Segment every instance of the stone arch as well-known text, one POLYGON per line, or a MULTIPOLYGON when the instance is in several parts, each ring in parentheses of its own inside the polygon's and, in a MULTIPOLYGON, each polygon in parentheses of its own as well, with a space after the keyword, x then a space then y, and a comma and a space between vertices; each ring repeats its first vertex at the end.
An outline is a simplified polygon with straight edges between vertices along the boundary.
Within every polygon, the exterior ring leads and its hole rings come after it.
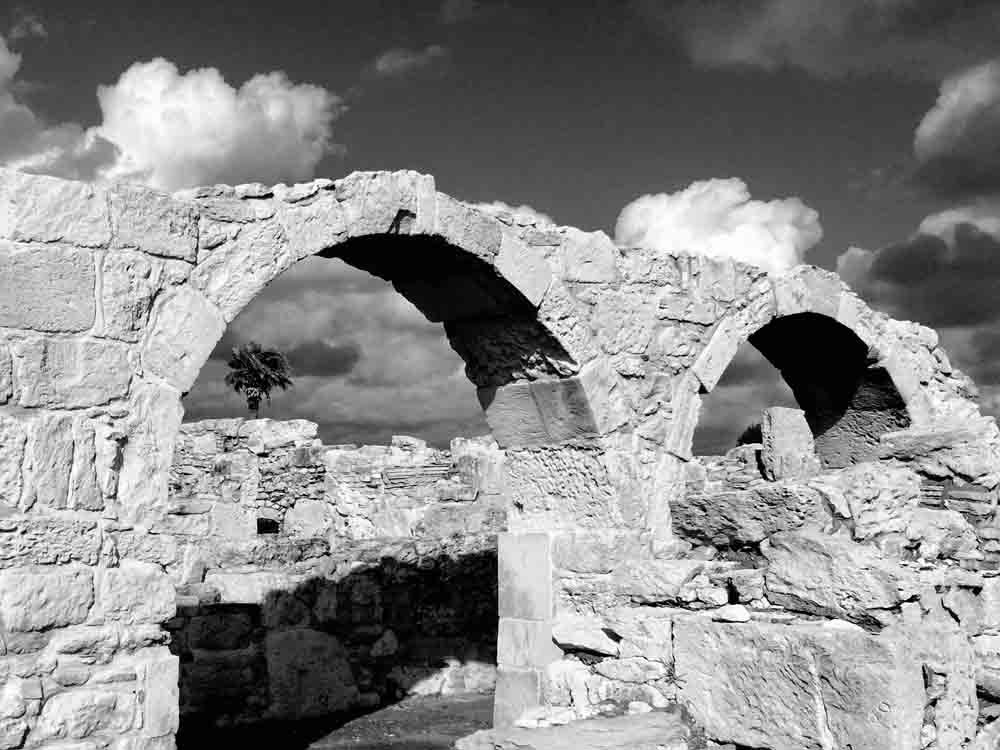
MULTIPOLYGON (((726 315, 715 324, 711 337, 691 368, 697 392, 710 393, 742 344, 752 344, 780 371, 798 401, 817 440, 817 451, 826 467, 844 466, 876 457, 879 435, 927 423, 931 418, 919 377, 912 372, 914 363, 934 367, 930 351, 907 348, 887 319, 866 306, 836 275, 814 267, 800 267, 787 274, 768 278, 763 304, 749 304, 726 315)), ((689 451, 697 419, 688 421, 680 441, 689 451)))
POLYGON ((523 242, 513 229, 491 215, 436 191, 433 178, 412 172, 356 173, 340 181, 319 180, 290 188, 250 186, 199 191, 190 196, 200 213, 198 258, 188 285, 161 299, 152 314, 153 329, 142 356, 151 369, 184 393, 190 386, 224 328, 262 288, 297 261, 310 255, 337 258, 389 281, 432 322, 442 322, 453 346, 464 359, 495 437, 502 446, 540 445, 601 435, 600 412, 589 405, 595 388, 587 364, 595 356, 586 331, 540 249, 523 242))

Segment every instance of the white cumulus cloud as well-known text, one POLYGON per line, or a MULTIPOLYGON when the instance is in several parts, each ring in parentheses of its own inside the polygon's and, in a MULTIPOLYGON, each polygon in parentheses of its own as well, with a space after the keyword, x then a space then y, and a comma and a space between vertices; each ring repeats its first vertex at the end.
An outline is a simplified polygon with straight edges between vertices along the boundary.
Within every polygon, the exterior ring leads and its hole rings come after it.
POLYGON ((677 192, 642 196, 626 206, 619 215, 615 231, 616 242, 623 246, 641 246, 668 252, 686 252, 734 259, 761 267, 771 272, 780 272, 802 262, 803 255, 821 239, 822 231, 817 212, 795 197, 769 201, 752 200, 746 183, 736 178, 699 181, 677 192))
POLYGON ((22 59, 0 38, 0 166, 76 179, 123 180, 142 182, 166 191, 219 182, 293 182, 311 178, 320 160, 334 148, 332 125, 344 108, 340 98, 321 86, 292 83, 282 71, 255 75, 237 88, 227 82, 215 67, 183 72, 163 57, 131 65, 114 84, 97 87, 102 123, 88 128, 76 122, 48 124, 17 96, 17 79, 22 59))
POLYGON ((181 73, 174 64, 160 57, 149 62, 133 64, 114 85, 98 87, 98 97, 104 119, 97 132, 120 148, 121 157, 105 171, 108 178, 140 179, 155 187, 168 190, 218 182, 263 182, 296 181, 311 177, 320 159, 332 148, 332 124, 342 105, 338 97, 320 86, 292 83, 283 72, 257 74, 237 88, 230 85, 216 68, 203 68, 181 73))

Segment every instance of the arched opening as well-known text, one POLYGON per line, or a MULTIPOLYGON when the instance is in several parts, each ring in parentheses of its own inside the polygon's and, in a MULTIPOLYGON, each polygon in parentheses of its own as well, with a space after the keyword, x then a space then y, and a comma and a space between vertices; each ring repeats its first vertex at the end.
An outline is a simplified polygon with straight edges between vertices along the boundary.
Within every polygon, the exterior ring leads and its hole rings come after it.
MULTIPOLYGON (((738 384, 749 398, 741 403, 747 410, 760 406, 796 406, 801 409, 814 439, 816 454, 825 469, 841 468, 875 458, 881 434, 909 427, 910 420, 906 404, 881 361, 881 353, 872 349, 847 327, 833 318, 812 312, 803 312, 777 318, 755 331, 741 347, 716 387, 722 394, 711 393, 704 397, 701 420, 716 429, 714 436, 695 431, 695 453, 702 447, 721 447, 721 420, 706 413, 726 390, 738 384), (780 385, 773 374, 769 377, 764 362, 770 363, 784 381, 780 385)), ((732 426, 738 433, 751 423, 742 427, 732 426)))
POLYGON ((674 532, 689 541, 737 552, 752 549, 776 530, 796 527, 812 517, 824 517, 819 495, 806 483, 822 471, 834 471, 879 458, 879 437, 888 432, 905 429, 911 424, 907 406, 886 369, 881 353, 866 345, 855 332, 833 318, 813 312, 801 312, 775 318, 751 334, 741 346, 711 393, 703 394, 702 408, 694 437, 695 456, 687 466, 685 490, 671 506, 674 532))
MULTIPOLYGON (((274 309, 291 275, 292 287, 313 289, 332 279, 323 267, 348 264, 347 281, 387 295, 411 310, 395 322, 410 327, 408 345, 427 345, 439 361, 411 367, 377 385, 376 401, 421 392, 414 380, 437 377, 445 381, 443 388, 424 390, 425 399, 412 412, 426 416, 428 395, 447 407, 450 400, 463 405, 421 433, 417 418, 393 430, 380 419, 367 424, 316 426, 294 390, 276 396, 278 411, 300 421, 250 420, 238 397, 228 396, 228 406, 209 412, 215 419, 182 425, 171 472, 170 510, 159 533, 171 536, 184 552, 178 590, 184 605, 171 623, 175 653, 180 657, 181 749, 218 741, 218 726, 252 724, 275 727, 286 746, 291 735, 303 738, 302 746, 354 714, 368 712, 412 696, 462 701, 472 731, 491 722, 491 696, 496 681, 497 610, 497 534, 506 529, 506 511, 499 481, 503 452, 490 435, 479 404, 488 407, 497 389, 516 381, 551 380, 576 373, 576 363, 538 321, 536 305, 499 274, 493 265, 435 236, 410 237, 396 233, 352 238, 293 266, 257 296, 274 309), (476 433, 443 435, 454 424, 478 428, 476 433)), ((341 381, 364 369, 365 356, 384 355, 401 337, 380 337, 369 329, 366 341, 319 337, 332 359, 341 351, 345 361, 326 363, 341 381)), ((205 369, 216 379, 216 391, 198 381, 188 396, 204 412, 205 402, 217 394, 224 352, 219 350, 254 335, 244 316, 255 317, 252 301, 231 325, 205 369)), ((296 331, 288 331, 291 353, 304 354, 305 341, 296 331)), ((279 327, 296 326, 295 319, 279 320, 279 327)))

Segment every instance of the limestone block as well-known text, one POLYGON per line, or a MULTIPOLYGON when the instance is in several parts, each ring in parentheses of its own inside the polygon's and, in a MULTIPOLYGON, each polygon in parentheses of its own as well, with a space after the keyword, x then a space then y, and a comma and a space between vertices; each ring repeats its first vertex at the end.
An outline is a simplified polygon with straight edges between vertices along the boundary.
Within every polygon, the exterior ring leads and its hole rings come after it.
POLYGON ((225 329, 226 323, 218 309, 199 293, 187 287, 180 287, 159 300, 155 307, 151 328, 142 349, 142 366, 183 393, 189 390, 206 360, 225 329))
POLYGON ((354 680, 345 649, 335 637, 326 633, 305 629, 282 630, 267 633, 265 646, 271 702, 270 714, 291 719, 321 716, 351 708, 358 700, 359 692, 354 680))
POLYGON ((113 234, 112 246, 120 248, 134 248, 150 254, 194 262, 197 256, 198 226, 198 216, 194 206, 141 186, 129 184, 117 184, 110 189, 108 196, 113 234))
POLYGON ((745 490, 700 490, 690 487, 673 501, 670 508, 674 531, 682 537, 711 543, 721 547, 736 544, 757 544, 776 532, 793 530, 808 524, 823 525, 831 519, 821 493, 811 486, 796 484, 775 484, 760 482, 745 490))
POLYGON ((494 700, 493 725, 497 728, 512 727, 527 711, 538 706, 540 702, 540 692, 541 682, 539 672, 532 670, 519 670, 511 668, 499 668, 497 674, 496 690, 494 700))
POLYGON ((613 576, 615 590, 621 594, 630 597, 632 601, 642 604, 655 604, 677 600, 682 588, 704 570, 706 562, 698 560, 682 560, 663 559, 627 563, 614 571, 613 576))
POLYGON ((779 407, 771 407, 763 410, 761 421, 762 444, 761 459, 765 477, 772 480, 793 479, 805 478, 819 473, 820 463, 816 454, 812 432, 806 420, 804 412, 798 409, 779 407))
POLYGON ((31 338, 20 341, 13 346, 14 368, 20 405, 31 407, 80 408, 101 405, 126 396, 132 376, 132 365, 129 346, 121 343, 96 339, 61 339, 31 338))
POLYGON ((134 727, 137 719, 136 699, 133 694, 111 690, 85 688, 55 694, 45 701, 36 725, 32 732, 32 741, 42 742, 56 740, 81 740, 97 732, 122 733, 134 727))
POLYGON ((17 245, 0 241, 0 287, 4 292, 0 299, 0 327, 16 328, 50 332, 79 332, 89 329, 95 321, 95 277, 94 256, 92 252, 62 247, 17 245))
POLYGON ((609 459, 608 452, 597 445, 568 445, 516 450, 509 449, 505 458, 506 496, 517 510, 508 517, 511 530, 564 529, 590 529, 607 528, 626 525, 621 516, 622 500, 630 478, 624 470, 616 474, 613 470, 630 468, 609 459), (621 486, 615 486, 615 479, 621 479, 621 486))
POLYGON ((673 637, 672 632, 673 616, 677 611, 661 607, 649 606, 627 606, 615 608, 604 615, 610 629, 621 638, 619 644, 621 657, 635 657, 640 656, 647 660, 658 662, 670 668, 673 666, 673 637))
POLYGON ((8 345, 0 341, 0 405, 6 404, 12 395, 13 381, 13 370, 11 353, 8 345))
MULTIPOLYGON (((419 211, 418 193, 425 194, 429 179, 412 171, 393 172, 358 172, 336 182, 336 197, 343 207, 349 236, 354 237, 376 234, 408 234, 419 211)), ((433 180, 429 184, 433 195, 433 180)), ((423 206, 426 211, 427 205, 424 201, 423 206)))
POLYGON ((891 609, 913 594, 915 583, 911 575, 894 561, 885 558, 873 547, 856 544, 843 536, 826 534, 813 530, 777 533, 760 547, 768 562, 765 580, 767 600, 792 610, 846 619, 857 622, 872 622, 868 609, 891 609))
POLYGON ((21 499, 22 508, 29 509, 36 504, 61 510, 67 507, 74 446, 73 421, 71 417, 47 414, 24 424, 28 432, 24 472, 24 486, 21 499))
POLYGON ((498 639, 498 662, 499 667, 522 668, 541 668, 561 657, 561 652, 553 642, 553 628, 550 622, 501 618, 499 622, 498 639))
POLYGON ((913 509, 906 520, 905 535, 909 543, 916 543, 919 557, 925 560, 934 560, 940 558, 960 558, 975 554, 979 546, 979 540, 974 528, 960 512, 948 510, 919 507, 913 509))
POLYGON ((845 285, 836 274, 814 266, 799 266, 782 275, 771 277, 773 286, 778 317, 805 312, 812 312, 836 318, 840 309, 840 297, 845 285))
POLYGON ((866 462, 837 472, 827 472, 812 485, 821 490, 838 513, 853 520, 853 537, 860 542, 891 535, 901 537, 906 530, 916 509, 920 493, 920 478, 916 473, 905 467, 866 462))
POLYGON ((147 737, 158 737, 171 736, 177 731, 179 723, 179 659, 165 647, 155 647, 138 652, 139 660, 138 671, 145 695, 145 700, 142 705, 142 734, 147 737))
POLYGON ((498 560, 499 614, 501 618, 546 621, 550 619, 554 612, 550 542, 550 535, 543 533, 503 533, 498 536, 498 560))
POLYGON ((63 565, 74 562, 92 566, 97 563, 102 542, 101 533, 96 521, 88 519, 76 519, 63 516, 47 516, 32 514, 8 516, 0 522, 0 568, 57 565, 63 565))
POLYGON ((618 658, 599 661, 595 666, 595 672, 608 679, 622 682, 642 684, 654 682, 667 676, 667 669, 661 662, 649 660, 640 656, 618 658))
POLYGON ((0 173, 0 237, 17 241, 62 242, 84 247, 105 247, 110 240, 110 228, 106 194, 103 189, 90 184, 5 170, 0 173))
POLYGON ((90 625, 114 621, 130 624, 147 623, 163 623, 176 614, 175 588, 170 579, 159 566, 152 563, 124 559, 117 568, 97 568, 94 583, 96 604, 88 621, 90 625))
POLYGON ((119 250, 102 254, 101 263, 100 301, 102 312, 102 325, 97 334, 124 341, 135 342, 139 340, 147 324, 153 301, 163 283, 160 262, 142 253, 125 250, 119 250))
POLYGON ((289 245, 285 231, 277 221, 267 221, 243 227, 233 239, 213 249, 200 261, 191 274, 190 284, 220 310, 226 322, 231 321, 260 290, 295 261, 294 248, 289 245))
POLYGON ((295 260, 314 255, 334 246, 345 239, 347 230, 342 204, 337 201, 333 192, 325 191, 310 201, 292 204, 283 204, 278 207, 277 218, 281 225, 291 258, 295 260))
POLYGON ((492 216, 443 194, 439 193, 437 198, 435 231, 451 244, 488 263, 492 264, 500 249, 502 234, 502 225, 492 216))
POLYGON ((54 568, 17 568, 0 571, 0 620, 8 631, 25 632, 78 624, 85 620, 94 601, 93 578, 91 569, 73 566, 63 566, 54 568))
POLYGON ((502 448, 548 444, 548 436, 541 413, 532 393, 531 383, 514 383, 507 386, 478 388, 477 393, 492 434, 502 448))
POLYGON ((918 748, 923 717, 924 693, 920 664, 906 656, 906 644, 886 637, 877 637, 843 623, 790 625, 755 623, 717 623, 705 618, 681 618, 674 624, 674 649, 679 698, 712 740, 777 750, 823 750, 834 747, 849 747, 859 750, 884 750, 888 748, 918 748))
POLYGON ((7 506, 16 507, 20 501, 22 489, 22 466, 27 438, 25 426, 21 421, 6 415, 0 415, 0 506, 7 506))
MULTIPOLYGON (((552 640, 564 651, 584 651, 601 655, 618 657, 620 651, 619 643, 608 635, 602 621, 596 617, 590 617, 565 613, 561 613, 552 624, 550 631, 552 640)), ((536 665, 520 665, 524 666, 538 666, 536 665)))
POLYGON ((104 497, 98 484, 97 469, 97 456, 94 423, 89 420, 78 419, 73 422, 72 435, 74 445, 72 467, 69 478, 68 507, 75 510, 98 511, 104 509, 104 497))
POLYGON ((167 485, 172 457, 174 438, 181 422, 183 412, 178 393, 172 388, 141 382, 134 387, 130 403, 131 413, 124 427, 125 436, 121 452, 121 466, 118 479, 118 495, 123 521, 133 521, 155 512, 167 497, 167 485))
POLYGON ((502 237, 500 249, 496 259, 496 270, 523 295, 525 299, 535 307, 539 306, 552 281, 552 274, 544 255, 539 249, 525 244, 520 240, 505 232, 502 237))
POLYGON ((617 262, 621 253, 607 235, 600 231, 586 233, 567 227, 564 236, 564 246, 562 250, 562 258, 564 266, 563 277, 568 281, 586 283, 611 283, 617 280, 618 276, 617 262))

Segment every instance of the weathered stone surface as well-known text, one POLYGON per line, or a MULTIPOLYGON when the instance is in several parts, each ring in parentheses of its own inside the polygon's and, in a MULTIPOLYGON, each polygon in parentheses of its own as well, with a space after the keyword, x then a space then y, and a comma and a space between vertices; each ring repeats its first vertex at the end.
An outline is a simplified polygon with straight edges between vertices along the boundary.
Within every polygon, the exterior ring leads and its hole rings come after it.
POLYGON ((218 309, 197 292, 183 286, 163 298, 156 304, 150 331, 142 348, 142 363, 145 368, 183 393, 189 390, 208 356, 225 329, 225 321, 218 309))
POLYGON ((79 408, 104 404, 126 395, 133 374, 129 346, 116 342, 92 339, 62 339, 34 338, 19 342, 14 347, 14 369, 20 405, 30 407, 79 408))
POLYGON ((92 566, 97 563, 102 542, 100 530, 96 521, 61 517, 49 517, 33 514, 6 517, 0 520, 0 567, 23 567, 41 565, 63 565, 71 563, 79 563, 92 566))
POLYGON ((62 509, 67 507, 74 448, 73 421, 70 417, 47 414, 27 424, 29 430, 24 469, 24 486, 21 502, 22 508, 29 509, 36 504, 51 508, 62 509))
POLYGON ((0 621, 8 631, 32 631, 78 624, 85 620, 94 601, 93 574, 89 568, 73 566, 62 566, 54 568, 17 568, 0 571, 0 621))
POLYGON ((3 170, 0 174, 0 238, 25 242, 62 242, 87 247, 105 246, 110 240, 110 229, 106 195, 103 189, 84 183, 68 181, 50 177, 3 170))
POLYGON ((124 520, 133 521, 154 512, 155 507, 165 499, 174 439, 180 424, 183 412, 178 393, 169 387, 142 383, 134 387, 131 400, 131 414, 124 426, 120 468, 118 472, 118 498, 124 520))
POLYGON ((687 617, 674 622, 675 663, 680 699, 713 740, 778 750, 825 750, 832 747, 851 747, 857 750, 918 747, 923 715, 923 687, 919 663, 906 657, 906 644, 872 636, 855 627, 844 625, 776 625, 757 623, 716 623, 704 618, 687 617))
POLYGON ((16 245, 0 241, 0 288, 5 289, 0 301, 0 326, 50 332, 78 332, 88 330, 95 321, 95 274, 93 253, 69 248, 26 245, 16 245), (46 294, 38 294, 42 288, 46 294))
POLYGON ((161 261, 155 260, 142 253, 125 250, 104 253, 101 262, 101 273, 100 302, 102 310, 102 324, 98 333, 104 336, 134 343, 139 340, 147 324, 154 299, 164 283, 161 261))
POLYGON ((90 624, 118 621, 129 624, 164 622, 174 616, 176 610, 174 585, 160 567, 151 563, 123 559, 117 568, 97 568, 94 582, 96 605, 89 619, 90 624))
POLYGON ((762 443, 761 460, 765 477, 772 480, 807 478, 819 472, 820 464, 816 455, 812 432, 801 410, 782 407, 771 407, 763 411, 761 422, 762 443))
POLYGON ((675 531, 685 537, 706 541, 719 546, 759 543, 777 532, 794 530, 808 524, 821 525, 829 521, 830 515, 819 491, 809 485, 759 482, 746 490, 718 490, 714 488, 698 489, 691 487, 671 504, 671 514, 675 531))
POLYGON ((334 636, 313 630, 296 629, 285 631, 268 633, 266 645, 266 654, 270 684, 272 710, 282 716, 303 718, 328 714, 346 709, 354 703, 358 694, 344 648, 334 636))
POLYGON ((611 638, 607 633, 601 622, 584 616, 576 615, 561 614, 551 626, 551 640, 565 651, 583 651, 606 656, 618 656, 620 652, 619 643, 611 638))
POLYGON ((914 594, 914 581, 907 572, 879 554, 878 549, 857 544, 842 536, 810 531, 776 534, 760 548, 768 562, 765 580, 768 599, 789 609, 860 622, 871 622, 872 616, 868 611, 890 609, 914 594))
POLYGON ((135 248, 150 254, 194 262, 197 254, 197 214, 193 206, 152 190, 137 185, 119 184, 111 188, 108 195, 113 232, 113 247, 135 248))
POLYGON ((829 503, 839 515, 853 520, 853 538, 859 541, 894 539, 898 540, 903 537, 916 509, 920 495, 920 479, 914 471, 905 467, 864 463, 836 472, 828 473, 814 482, 813 486, 821 490, 829 503))
POLYGON ((0 506, 4 505, 16 508, 21 497, 22 485, 22 465, 27 437, 21 422, 13 418, 0 414, 0 506))
POLYGON ((124 732, 136 725, 136 699, 132 694, 110 690, 92 689, 80 689, 54 695, 45 702, 32 735, 33 740, 43 741, 83 739, 99 731, 106 731, 114 734, 124 732))

